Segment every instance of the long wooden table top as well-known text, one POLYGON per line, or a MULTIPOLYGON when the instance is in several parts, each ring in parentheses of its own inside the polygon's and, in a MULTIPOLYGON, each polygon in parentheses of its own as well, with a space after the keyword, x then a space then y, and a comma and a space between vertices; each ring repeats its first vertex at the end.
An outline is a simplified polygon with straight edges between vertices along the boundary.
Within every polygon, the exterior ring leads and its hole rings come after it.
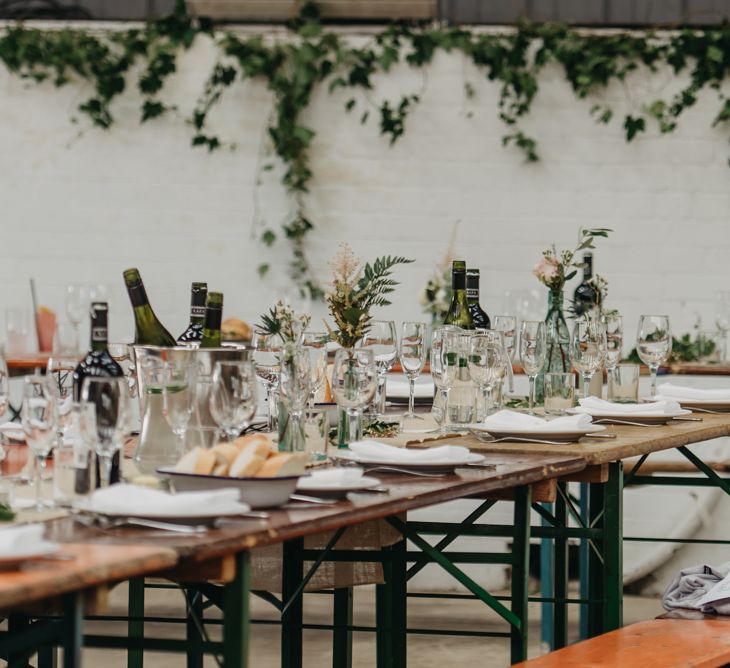
MULTIPOLYGON (((485 443, 473 437, 462 437, 453 441, 482 454, 516 454, 540 456, 582 457, 589 465, 610 463, 619 460, 683 446, 730 435, 730 414, 701 414, 702 422, 673 421, 666 425, 646 427, 615 425, 606 425, 607 429, 603 433, 616 435, 616 440, 583 438, 580 442, 565 445, 504 442, 493 444, 485 443)), ((426 442, 422 447, 426 447, 434 444, 426 442)))

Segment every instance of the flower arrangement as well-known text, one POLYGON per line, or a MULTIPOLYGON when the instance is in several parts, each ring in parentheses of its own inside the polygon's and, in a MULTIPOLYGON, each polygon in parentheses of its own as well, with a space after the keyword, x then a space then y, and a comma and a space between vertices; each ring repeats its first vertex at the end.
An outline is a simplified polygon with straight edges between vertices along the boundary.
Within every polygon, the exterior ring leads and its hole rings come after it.
POLYGON ((326 324, 331 338, 347 349, 354 347, 367 331, 371 320, 370 310, 375 306, 385 306, 390 304, 387 295, 393 292, 398 283, 391 278, 393 267, 399 264, 406 264, 414 261, 400 256, 386 256, 376 259, 373 264, 367 263, 363 266, 355 256, 350 246, 344 242, 330 264, 333 274, 331 289, 325 296, 329 311, 335 323, 335 330, 326 324))
POLYGON ((579 269, 584 265, 580 262, 576 262, 576 255, 581 251, 595 248, 594 240, 599 237, 607 237, 612 230, 605 228, 581 229, 579 231, 579 242, 575 249, 558 251, 554 245, 543 251, 543 256, 533 269, 533 275, 541 282, 552 291, 562 291, 566 282, 574 277, 579 269))
POLYGON ((297 344, 308 325, 312 317, 307 314, 301 314, 297 315, 291 305, 279 299, 270 310, 269 313, 261 316, 261 323, 258 327, 259 330, 270 335, 278 335, 284 344, 297 344))

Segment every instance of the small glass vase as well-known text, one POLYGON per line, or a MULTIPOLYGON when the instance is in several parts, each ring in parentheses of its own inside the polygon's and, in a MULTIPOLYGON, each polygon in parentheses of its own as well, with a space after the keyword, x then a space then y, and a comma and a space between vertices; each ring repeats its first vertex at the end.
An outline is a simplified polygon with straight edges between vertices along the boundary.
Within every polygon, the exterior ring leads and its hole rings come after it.
POLYGON ((292 414, 286 401, 279 399, 277 407, 278 417, 278 452, 304 452, 306 448, 305 427, 305 423, 303 415, 296 416, 292 414))
POLYGON ((545 319, 546 331, 546 360, 543 370, 536 379, 535 399, 537 404, 542 404, 544 400, 544 373, 566 373, 571 371, 572 366, 569 353, 570 333, 565 317, 563 309, 564 298, 562 289, 549 290, 548 297, 548 311, 545 319))

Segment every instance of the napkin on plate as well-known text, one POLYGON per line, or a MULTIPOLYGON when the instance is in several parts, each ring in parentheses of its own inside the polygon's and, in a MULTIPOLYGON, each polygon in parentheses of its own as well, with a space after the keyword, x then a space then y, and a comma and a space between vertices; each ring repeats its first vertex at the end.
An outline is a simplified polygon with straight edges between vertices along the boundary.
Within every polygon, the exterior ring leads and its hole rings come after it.
POLYGON ((316 486, 317 484, 334 485, 347 485, 357 483, 363 476, 363 469, 359 467, 332 467, 334 468, 319 469, 312 470, 310 475, 299 480, 303 486, 316 486))
MULTIPOLYGON (((386 382, 386 396, 394 398, 408 398, 410 390, 409 383, 406 379, 392 378, 389 376, 386 382)), ((414 398, 422 399, 427 398, 433 398, 435 387, 432 381, 425 380, 421 382, 416 382, 414 390, 414 398)))
POLYGON ((681 407, 676 401, 668 399, 639 404, 635 403, 616 403, 604 400, 597 397, 588 397, 579 400, 580 406, 577 410, 582 410, 589 414, 619 413, 628 415, 633 414, 640 415, 675 414, 681 411, 681 407))
POLYGON ((43 537, 45 526, 39 523, 24 525, 12 527, 0 530, 0 556, 23 552, 29 552, 38 547, 43 547, 49 544, 43 537))
POLYGON ((249 511, 251 507, 239 501, 239 489, 232 488, 171 494, 163 491, 129 484, 116 484, 109 487, 95 491, 89 499, 87 509, 94 512, 133 516, 141 514, 146 516, 158 512, 162 515, 175 514, 182 516, 188 514, 197 515, 204 511, 214 515, 218 512, 249 511))
POLYGON ((435 461, 439 462, 447 460, 465 461, 469 454, 469 450, 461 446, 447 445, 416 450, 396 447, 372 440, 365 440, 351 443, 349 447, 352 452, 362 459, 398 463, 427 463, 435 461))
POLYGON ((725 401, 730 402, 730 389, 708 389, 694 388, 676 385, 669 383, 665 383, 658 386, 658 396, 664 399, 682 400, 689 401, 694 400, 723 402, 725 401))
POLYGON ((568 431, 582 429, 591 425, 591 417, 586 414, 564 416, 549 420, 536 416, 509 410, 502 410, 487 417, 485 421, 478 426, 487 430, 491 429, 506 431, 510 430, 531 431, 541 432, 546 431, 568 431))

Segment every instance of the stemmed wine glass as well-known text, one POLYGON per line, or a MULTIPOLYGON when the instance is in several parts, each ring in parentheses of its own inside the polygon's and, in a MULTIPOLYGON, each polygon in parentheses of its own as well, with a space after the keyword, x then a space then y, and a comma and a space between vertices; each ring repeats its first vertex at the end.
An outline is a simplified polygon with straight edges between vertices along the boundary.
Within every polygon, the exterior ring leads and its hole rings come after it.
POLYGON ((280 448, 282 444, 281 437, 285 435, 290 437, 284 440, 292 451, 305 451, 305 440, 302 425, 302 414, 310 396, 311 378, 310 356, 308 350, 301 348, 291 350, 286 350, 282 359, 280 379, 280 396, 288 415, 288 424, 280 425, 280 448))
POLYGON ((404 419, 423 420, 420 416, 416 415, 414 409, 415 382, 424 367, 426 355, 426 344, 425 340, 426 330, 425 322, 403 322, 402 327, 402 332, 399 350, 400 362, 404 373, 409 381, 409 401, 408 412, 404 415, 404 419))
POLYGON ((600 369, 606 356, 607 344, 605 326, 598 319, 590 317, 581 317, 576 320, 570 341, 570 355, 573 365, 581 372, 583 380, 583 397, 587 398, 589 394, 589 387, 593 374, 600 369))
POLYGON ((197 391, 198 364, 194 362, 169 361, 165 363, 163 374, 162 392, 163 398, 163 413, 166 420, 178 440, 178 454, 182 455, 185 450, 185 438, 189 423, 195 406, 197 391))
POLYGON ((378 380, 375 400, 376 414, 381 417, 385 413, 386 391, 386 378, 396 359, 398 352, 398 344, 395 323, 391 321, 372 321, 368 331, 362 339, 362 347, 372 349, 378 374, 378 380))
POLYGON ((352 349, 342 348, 336 351, 332 375, 332 391, 339 408, 344 409, 348 417, 348 443, 362 439, 360 415, 362 411, 373 399, 376 387, 376 367, 372 350, 360 348, 352 349))
POLYGON ((607 343, 606 350, 605 368, 609 374, 619 364, 622 352, 623 344, 623 318, 618 312, 614 312, 603 315, 602 321, 606 331, 606 339, 607 343))
POLYGON ((302 348, 309 352, 310 362, 310 391, 308 404, 310 409, 314 408, 315 400, 315 396, 323 384, 326 376, 327 366, 327 344, 329 340, 329 334, 325 332, 307 331, 302 335, 301 344, 302 348))
POLYGON ((111 479, 113 457, 121 447, 128 428, 129 414, 130 409, 127 380, 123 377, 86 377, 82 383, 81 402, 91 402, 94 406, 96 426, 96 435, 95 448, 99 463, 101 487, 108 487, 111 479))
POLYGON ((434 403, 432 412, 439 426, 439 435, 448 434, 448 398, 455 379, 456 364, 449 365, 449 354, 454 352, 452 348, 454 339, 450 338, 452 334, 462 332, 461 328, 451 325, 444 325, 434 329, 432 333, 430 356, 429 363, 430 371, 434 384, 440 395, 440 401, 434 403), (440 411, 436 405, 440 403, 440 411))
POLYGON ((516 337, 516 317, 508 315, 495 315, 492 325, 492 329, 503 333, 503 344, 508 360, 507 374, 509 381, 509 392, 514 394, 514 374, 512 368, 512 363, 514 358, 516 337))
POLYGON ((23 430, 25 434, 27 443, 35 456, 35 490, 36 510, 41 511, 47 506, 42 497, 42 477, 46 467, 46 461, 56 441, 58 425, 57 405, 55 391, 47 379, 39 376, 32 376, 25 379, 21 412, 23 430))
POLYGON ((238 437, 244 429, 248 427, 256 411, 256 370, 250 361, 222 361, 216 363, 213 373, 209 402, 211 415, 230 441, 238 437))
POLYGON ((48 359, 46 371, 46 375, 56 392, 58 403, 59 437, 63 437, 66 432, 70 415, 71 407, 73 402, 74 372, 78 362, 76 358, 54 356, 48 359))
POLYGON ((534 415, 535 389, 535 381, 537 376, 544 367, 547 352, 545 322, 541 321, 523 321, 520 330, 520 357, 523 368, 529 379, 529 413, 534 415))
POLYGON ((75 342, 74 349, 79 350, 79 327, 85 316, 89 314, 90 299, 89 290, 86 285, 76 284, 67 285, 66 291, 65 308, 67 317, 74 329, 75 342))
POLYGON ((3 416, 7 410, 9 403, 9 376, 6 359, 5 358, 3 345, 0 345, 0 416, 3 416))
POLYGON ((479 330, 471 336, 469 345, 468 366, 470 375, 484 395, 485 407, 485 420, 491 411, 493 390, 504 378, 507 363, 501 340, 502 336, 500 332, 489 330, 479 330))
POLYGON ((276 335, 268 334, 255 330, 252 343, 254 349, 253 358, 257 375, 264 381, 267 391, 268 423, 268 431, 274 431, 276 414, 276 406, 279 382, 280 368, 280 357, 282 346, 280 338, 276 335))
POLYGON ((730 330, 730 291, 717 291, 715 301, 715 320, 716 326, 721 335, 722 343, 722 362, 728 362, 728 333, 730 330))
POLYGON ((637 337, 637 351, 640 358, 649 368, 651 373, 651 398, 656 395, 657 372, 659 367, 668 359, 672 349, 672 338, 668 316, 658 315, 642 315, 640 318, 637 337))

